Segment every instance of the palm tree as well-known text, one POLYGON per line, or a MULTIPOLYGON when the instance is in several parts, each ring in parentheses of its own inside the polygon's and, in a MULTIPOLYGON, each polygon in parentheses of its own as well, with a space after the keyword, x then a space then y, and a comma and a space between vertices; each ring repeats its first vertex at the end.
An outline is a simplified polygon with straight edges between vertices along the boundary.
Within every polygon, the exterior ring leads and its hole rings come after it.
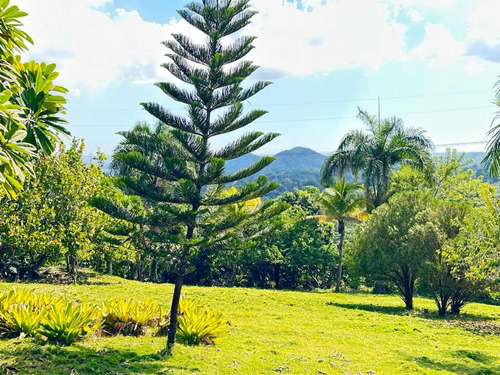
MULTIPOLYGON (((496 125, 492 126, 488 133, 488 136, 491 137, 488 143, 487 148, 487 152, 484 159, 483 159, 482 163, 490 172, 491 176, 496 177, 500 177, 500 122, 496 125)), ((500 76, 495 85, 496 91, 496 104, 500 107, 500 76)), ((500 120, 500 109, 494 118, 492 125, 495 121, 500 120)))
POLYGON ((369 114, 364 110, 358 108, 358 118, 367 126, 367 132, 359 130, 351 131, 345 135, 336 151, 326 159, 322 167, 321 174, 322 183, 327 186, 335 173, 342 178, 346 171, 351 171, 357 180, 360 173, 363 179, 366 199, 370 202, 374 209, 383 203, 389 198, 387 193, 389 188, 392 168, 397 165, 408 165, 427 172, 430 159, 430 152, 433 148, 433 144, 422 129, 404 126, 402 119, 394 117, 379 119, 375 116, 369 114))
POLYGON ((367 207, 368 203, 365 198, 359 195, 359 191, 362 189, 362 185, 355 183, 347 183, 344 177, 334 185, 324 190, 319 198, 319 202, 322 206, 325 214, 319 216, 325 218, 331 221, 337 221, 338 225, 338 232, 340 236, 338 245, 339 257, 337 282, 335 291, 339 292, 341 283, 344 240, 345 236, 345 223, 359 221, 365 218, 367 214, 363 209, 367 207))

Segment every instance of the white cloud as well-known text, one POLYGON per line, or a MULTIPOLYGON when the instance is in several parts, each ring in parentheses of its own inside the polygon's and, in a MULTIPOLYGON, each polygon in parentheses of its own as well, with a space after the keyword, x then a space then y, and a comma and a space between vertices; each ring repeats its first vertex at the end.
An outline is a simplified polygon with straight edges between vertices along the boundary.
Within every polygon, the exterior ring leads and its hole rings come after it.
POLYGON ((439 9, 448 8, 456 5, 457 0, 389 0, 389 2, 397 6, 402 6, 406 7, 411 6, 418 6, 426 8, 435 9, 439 9))
MULTIPOLYGON (((444 65, 466 60, 468 72, 478 71, 481 65, 477 60, 464 57, 466 53, 465 42, 455 39, 443 24, 427 24, 425 40, 410 52, 405 52, 405 37, 408 27, 397 21, 395 16, 401 6, 415 22, 423 22, 424 7, 443 8, 455 5, 455 0, 302 0, 303 9, 298 9, 298 0, 292 2, 279 0, 253 0, 253 6, 260 12, 243 34, 258 36, 255 49, 249 57, 264 68, 259 73, 270 78, 288 75, 303 75, 327 73, 336 69, 368 66, 375 68, 388 62, 415 59, 429 60, 433 65, 444 65)), ((61 83, 71 88, 76 95, 83 87, 94 87, 122 80, 139 83, 169 79, 169 74, 159 65, 166 62, 167 49, 159 43, 178 32, 200 39, 200 35, 187 22, 173 20, 165 24, 144 21, 138 12, 119 9, 109 14, 95 8, 113 0, 51 0, 50 8, 43 0, 14 0, 30 15, 23 20, 26 30, 36 39, 28 57, 58 63, 61 83)), ((478 1, 468 20, 467 41, 480 40, 494 44, 500 41, 500 25, 495 18, 500 3, 496 0, 478 1)))
POLYGON ((466 40, 471 41, 480 40, 489 45, 500 44, 500 23, 498 17, 500 13, 500 1, 496 0, 487 0, 485 1, 478 1, 474 3, 475 7, 471 12, 468 18, 467 33, 466 40))
POLYGON ((389 61, 403 58, 404 37, 407 27, 391 19, 391 12, 388 6, 375 0, 346 0, 325 2, 318 0, 302 1, 304 8, 312 7, 312 11, 298 9, 296 2, 292 3, 264 0, 253 0, 255 7, 259 12, 247 32, 258 36, 252 58, 261 66, 283 71, 293 75, 304 75, 325 72, 340 68, 363 66, 377 67, 389 61))
POLYGON ((474 58, 471 58, 467 60, 467 61, 464 68, 467 73, 472 74, 480 73, 484 71, 485 69, 484 64, 474 58))
POLYGON ((409 17, 415 22, 419 23, 423 21, 423 17, 420 12, 414 9, 410 9, 408 12, 409 17))
POLYGON ((172 32, 192 32, 186 22, 178 22, 173 20, 167 25, 144 21, 136 11, 126 11, 120 8, 112 14, 106 14, 92 7, 107 3, 109 0, 51 0, 51 7, 39 0, 23 0, 21 8, 29 14, 23 21, 26 30, 34 39, 35 45, 31 47, 28 57, 57 63, 60 73, 60 82, 72 88, 103 86, 115 81, 125 80, 137 82, 155 80, 166 76, 166 71, 159 65, 167 60, 164 55, 168 50, 159 43, 169 38, 172 32), (53 9, 59 9, 55 14, 53 9))
POLYGON ((458 61, 463 57, 466 52, 466 48, 463 42, 455 39, 451 34, 448 28, 441 24, 426 24, 425 29, 426 34, 424 41, 412 50, 409 55, 410 58, 414 58, 430 60, 431 64, 435 66, 449 65, 458 61))

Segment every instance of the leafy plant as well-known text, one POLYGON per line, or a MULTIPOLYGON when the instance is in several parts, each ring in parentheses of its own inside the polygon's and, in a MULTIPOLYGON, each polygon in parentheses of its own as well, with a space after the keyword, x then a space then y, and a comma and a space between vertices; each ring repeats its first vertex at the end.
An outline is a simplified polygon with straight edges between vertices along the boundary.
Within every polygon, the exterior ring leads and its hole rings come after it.
POLYGON ((152 324, 158 320, 160 315, 160 308, 158 304, 152 300, 137 301, 131 300, 120 300, 116 299, 103 303, 103 310, 104 320, 103 327, 104 331, 110 334, 118 334, 138 336, 144 333, 144 327, 152 324))
POLYGON ((31 303, 22 303, 9 306, 8 309, 0 311, 0 336, 7 337, 16 337, 22 335, 31 336, 35 336, 42 320, 44 316, 44 311, 36 309, 36 307, 31 303))
POLYGON ((217 339, 227 331, 228 322, 221 313, 216 312, 207 307, 200 305, 193 301, 185 301, 181 300, 179 304, 179 317, 177 329, 177 341, 182 344, 192 346, 203 344, 206 345, 214 345, 217 339))
POLYGON ((13 289, 0 294, 0 336, 7 337, 16 337, 23 334, 27 336, 34 336, 36 335, 41 323, 44 318, 49 307, 61 308, 64 302, 61 297, 55 298, 47 294, 35 294, 33 290, 23 289, 13 289))
POLYGON ((45 337, 49 342, 64 345, 70 345, 74 342, 80 339, 99 328, 102 320, 101 314, 92 306, 85 303, 79 306, 68 303, 64 309, 61 309, 56 306, 52 306, 47 312, 46 319, 41 323, 40 334, 45 337))

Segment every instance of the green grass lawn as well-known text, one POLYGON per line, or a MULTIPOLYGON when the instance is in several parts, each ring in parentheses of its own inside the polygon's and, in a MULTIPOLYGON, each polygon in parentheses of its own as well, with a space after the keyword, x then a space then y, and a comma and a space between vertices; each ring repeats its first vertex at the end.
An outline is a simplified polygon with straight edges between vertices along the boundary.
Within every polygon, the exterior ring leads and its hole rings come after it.
MULTIPOLYGON (((173 357, 161 358, 157 353, 165 346, 165 339, 150 335, 139 337, 91 337, 71 347, 41 346, 30 339, 0 341, 0 368, 11 374, 164 374, 274 374, 279 373, 304 374, 500 374, 500 334, 474 332, 469 329, 473 326, 497 327, 500 323, 500 307, 481 304, 467 305, 461 319, 437 320, 433 301, 425 299, 415 299, 416 311, 410 314, 406 313, 398 297, 357 293, 353 294, 313 293, 232 288, 184 287, 185 298, 194 299, 224 313, 231 323, 229 332, 216 347, 190 347, 176 345, 173 357)), ((158 285, 128 281, 112 277, 96 277, 91 285, 62 285, 28 284, 22 286, 63 296, 70 300, 98 303, 111 298, 151 298, 166 306, 170 303, 172 285, 158 285)), ((10 289, 14 284, 0 283, 0 291, 10 289)))

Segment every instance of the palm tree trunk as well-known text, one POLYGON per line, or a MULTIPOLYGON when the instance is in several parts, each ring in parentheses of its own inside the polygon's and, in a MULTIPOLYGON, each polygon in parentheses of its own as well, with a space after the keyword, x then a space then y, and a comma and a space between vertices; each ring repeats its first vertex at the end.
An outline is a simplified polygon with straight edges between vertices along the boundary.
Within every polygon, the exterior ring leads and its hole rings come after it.
POLYGON ((340 238, 338 246, 339 256, 338 269, 337 282, 335 290, 335 292, 339 292, 340 290, 341 282, 342 278, 343 262, 343 251, 345 232, 345 224, 343 220, 339 220, 338 225, 338 231, 340 235, 340 238))

